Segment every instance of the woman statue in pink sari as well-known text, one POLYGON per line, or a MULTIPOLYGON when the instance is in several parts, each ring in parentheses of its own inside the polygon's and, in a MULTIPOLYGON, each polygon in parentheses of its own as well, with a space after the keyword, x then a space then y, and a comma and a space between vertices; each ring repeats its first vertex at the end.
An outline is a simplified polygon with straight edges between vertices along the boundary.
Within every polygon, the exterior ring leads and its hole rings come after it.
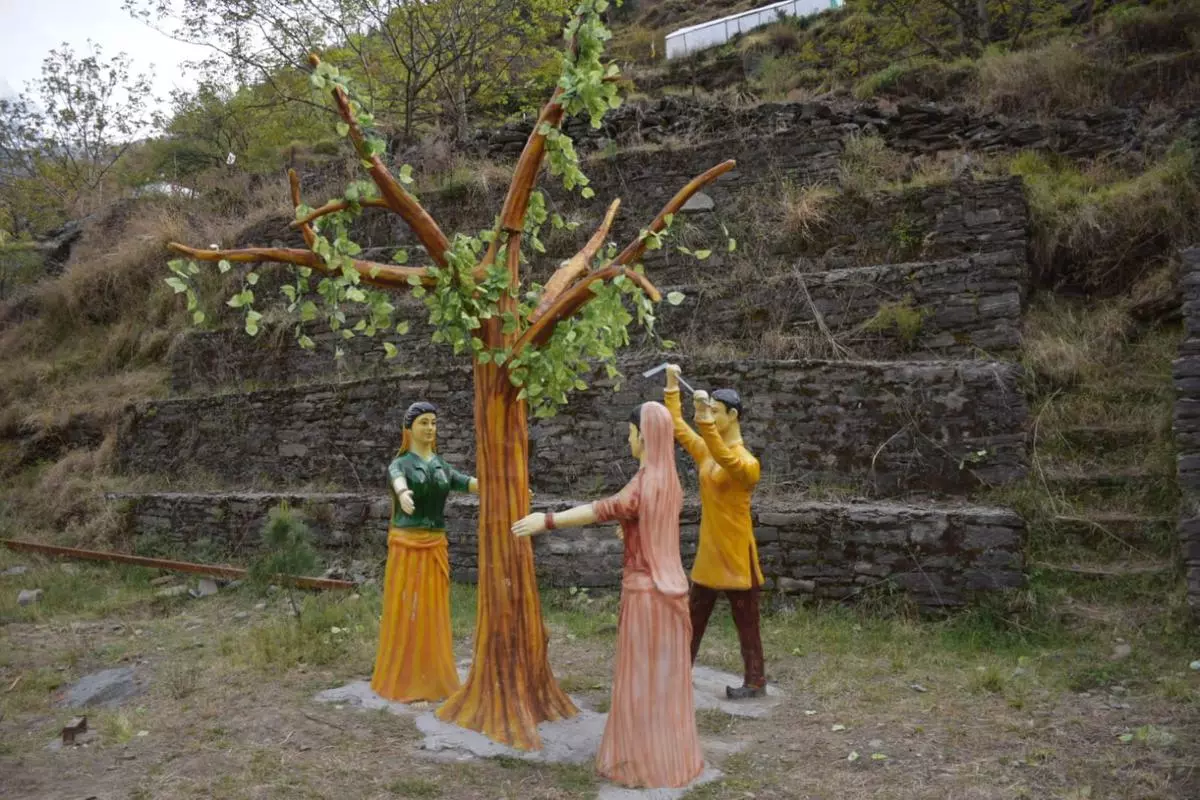
POLYGON ((688 785, 703 772, 703 759, 695 718, 690 649, 691 626, 688 604, 688 583, 680 557, 678 525, 683 494, 675 467, 673 422, 668 409, 657 402, 647 402, 630 418, 629 441, 633 455, 642 462, 639 471, 616 496, 559 513, 533 513, 515 524, 512 532, 521 537, 559 528, 620 521, 624 544, 623 576, 611 707, 597 758, 597 771, 607 780, 630 787, 675 788, 688 785))

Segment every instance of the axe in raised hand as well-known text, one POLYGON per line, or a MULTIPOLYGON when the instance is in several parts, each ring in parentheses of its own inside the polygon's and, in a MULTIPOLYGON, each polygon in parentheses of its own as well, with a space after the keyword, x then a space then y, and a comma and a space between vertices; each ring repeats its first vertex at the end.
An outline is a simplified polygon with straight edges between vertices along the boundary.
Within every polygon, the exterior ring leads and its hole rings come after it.
MULTIPOLYGON (((670 362, 665 362, 642 373, 643 377, 648 378, 665 371, 670 362)), ((694 396, 696 390, 687 383, 681 376, 676 376, 680 385, 685 388, 688 392, 694 396)), ((708 403, 711 404, 711 396, 708 403)))

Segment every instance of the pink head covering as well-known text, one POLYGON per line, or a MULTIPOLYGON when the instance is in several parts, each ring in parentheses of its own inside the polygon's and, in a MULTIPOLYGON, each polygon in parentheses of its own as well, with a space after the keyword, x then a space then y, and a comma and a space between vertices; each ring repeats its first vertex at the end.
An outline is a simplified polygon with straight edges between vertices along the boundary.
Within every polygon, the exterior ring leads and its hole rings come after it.
POLYGON ((669 410, 658 402, 647 402, 642 405, 639 428, 645 445, 641 470, 641 494, 639 520, 645 556, 656 588, 665 595, 685 595, 689 588, 680 555, 679 521, 683 494, 676 468, 673 423, 669 410))

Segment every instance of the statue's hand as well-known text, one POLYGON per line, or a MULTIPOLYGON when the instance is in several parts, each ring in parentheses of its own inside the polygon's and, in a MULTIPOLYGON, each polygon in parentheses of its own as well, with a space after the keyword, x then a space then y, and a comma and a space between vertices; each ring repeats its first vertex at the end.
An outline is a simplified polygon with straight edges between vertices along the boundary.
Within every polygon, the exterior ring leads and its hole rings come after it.
POLYGON ((513 525, 512 532, 515 536, 521 537, 533 535, 541 533, 546 530, 545 517, 544 513, 536 512, 528 515, 513 525))
POLYGON ((413 494, 411 489, 406 489, 399 495, 399 499, 401 510, 406 514, 412 514, 415 510, 415 504, 413 498, 413 494))
POLYGON ((711 403, 708 393, 702 390, 696 390, 693 396, 695 420, 698 423, 707 422, 711 422, 713 419, 711 403))
POLYGON ((678 379, 681 373, 681 369, 679 365, 675 364, 668 364, 665 371, 666 377, 666 388, 669 390, 678 390, 678 379))

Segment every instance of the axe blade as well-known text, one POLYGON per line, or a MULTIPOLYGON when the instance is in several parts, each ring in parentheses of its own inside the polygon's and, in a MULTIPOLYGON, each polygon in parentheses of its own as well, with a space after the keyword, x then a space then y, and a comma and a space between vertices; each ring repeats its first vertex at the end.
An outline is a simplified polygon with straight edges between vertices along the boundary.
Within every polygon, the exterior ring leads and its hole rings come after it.
MULTIPOLYGON (((649 378, 665 370, 669 365, 669 362, 665 362, 642 373, 643 377, 649 378)), ((677 376, 677 379, 680 385, 684 387, 689 393, 694 395, 695 391, 681 376, 677 376)))
POLYGON ((663 371, 669 366, 669 362, 664 362, 642 373, 643 377, 649 378, 663 371))

